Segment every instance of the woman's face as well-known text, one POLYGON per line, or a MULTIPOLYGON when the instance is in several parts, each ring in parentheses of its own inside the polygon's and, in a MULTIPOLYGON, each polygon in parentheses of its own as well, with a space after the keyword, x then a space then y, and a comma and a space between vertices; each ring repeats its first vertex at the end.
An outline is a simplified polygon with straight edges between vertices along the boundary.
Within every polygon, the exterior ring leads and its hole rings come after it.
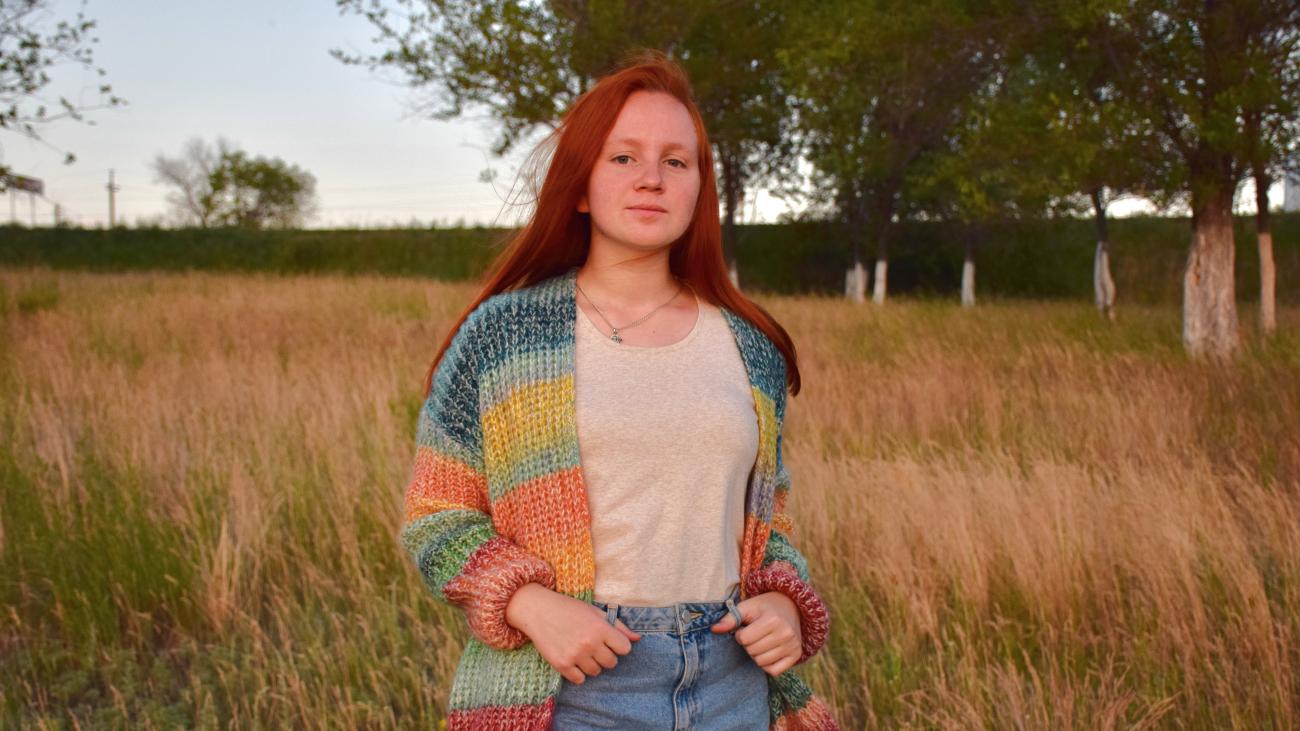
POLYGON ((615 246, 644 251, 669 245, 682 235, 692 220, 701 184, 695 128, 687 108, 671 95, 661 92, 635 91, 627 98, 591 172, 587 192, 579 201, 577 211, 590 213, 592 225, 592 246, 615 246))

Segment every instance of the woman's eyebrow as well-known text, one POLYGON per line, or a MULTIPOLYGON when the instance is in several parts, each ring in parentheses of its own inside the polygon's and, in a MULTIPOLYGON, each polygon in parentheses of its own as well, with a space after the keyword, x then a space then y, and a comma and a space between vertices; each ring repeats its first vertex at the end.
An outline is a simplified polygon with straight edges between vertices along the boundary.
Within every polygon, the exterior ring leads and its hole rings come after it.
MULTIPOLYGON (((624 137, 625 138, 611 139, 606 146, 628 146, 640 148, 643 144, 641 140, 624 137)), ((685 152, 689 152, 690 148, 683 144, 678 142, 671 142, 666 145, 666 149, 685 152)))

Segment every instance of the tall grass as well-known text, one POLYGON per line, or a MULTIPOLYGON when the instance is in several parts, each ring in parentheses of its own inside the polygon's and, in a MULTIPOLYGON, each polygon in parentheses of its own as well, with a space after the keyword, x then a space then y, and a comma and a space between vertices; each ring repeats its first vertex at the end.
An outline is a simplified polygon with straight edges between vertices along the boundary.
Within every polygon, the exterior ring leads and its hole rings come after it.
MULTIPOLYGON (((1115 325, 1100 321, 1086 304, 994 301, 966 311, 946 302, 896 301, 880 309, 816 297, 760 297, 797 339, 806 391, 790 402, 786 443, 797 537, 833 614, 831 642, 802 672, 833 705, 845 729, 1293 728, 1300 724, 1300 343, 1300 309, 1280 311, 1280 338, 1252 345, 1227 368, 1188 361, 1179 348, 1177 311, 1126 307, 1115 325)), ((448 685, 467 632, 458 615, 430 599, 395 540, 424 371, 444 330, 472 292, 466 285, 407 279, 76 272, 0 269, 0 610, 0 726, 41 728, 428 728, 445 715, 448 685)))

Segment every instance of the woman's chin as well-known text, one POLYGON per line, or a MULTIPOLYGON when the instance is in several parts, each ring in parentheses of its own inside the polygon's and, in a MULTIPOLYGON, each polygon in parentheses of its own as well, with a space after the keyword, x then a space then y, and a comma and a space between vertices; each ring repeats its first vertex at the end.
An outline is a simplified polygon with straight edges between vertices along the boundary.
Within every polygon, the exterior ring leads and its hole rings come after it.
POLYGON ((680 234, 672 236, 666 233, 658 233, 638 232, 627 236, 613 239, 621 243, 624 247, 641 251, 653 251, 669 246, 679 238, 680 234))

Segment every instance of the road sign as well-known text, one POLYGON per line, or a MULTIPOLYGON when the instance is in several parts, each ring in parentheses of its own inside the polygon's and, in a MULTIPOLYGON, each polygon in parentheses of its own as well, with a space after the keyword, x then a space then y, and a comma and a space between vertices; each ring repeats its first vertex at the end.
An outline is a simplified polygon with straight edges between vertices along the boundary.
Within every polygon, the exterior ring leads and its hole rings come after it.
POLYGON ((44 186, 42 180, 19 175, 10 174, 5 176, 6 186, 10 189, 26 191, 43 196, 44 186))

